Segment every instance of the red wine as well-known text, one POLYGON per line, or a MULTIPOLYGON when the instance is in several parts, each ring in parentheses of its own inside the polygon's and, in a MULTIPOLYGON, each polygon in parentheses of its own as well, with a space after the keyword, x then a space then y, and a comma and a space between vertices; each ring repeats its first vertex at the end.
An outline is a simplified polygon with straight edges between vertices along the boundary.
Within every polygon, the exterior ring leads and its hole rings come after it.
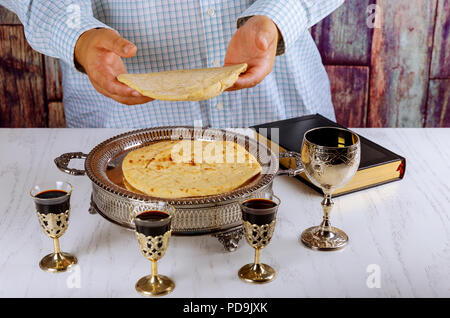
POLYGON ((251 199, 246 201, 241 205, 242 215, 243 220, 248 222, 252 224, 261 225, 268 224, 272 222, 275 218, 277 210, 277 204, 271 200, 259 198, 251 199))
POLYGON ((136 216, 135 220, 134 220, 137 232, 142 234, 146 236, 159 236, 165 233, 170 230, 171 226, 171 219, 168 213, 161 211, 155 210, 147 211, 143 212, 136 216))
POLYGON ((44 199, 42 200, 35 200, 36 208, 38 213, 45 214, 51 213, 58 214, 66 212, 70 207, 70 195, 68 195, 68 192, 61 190, 46 190, 34 196, 39 199, 44 199))

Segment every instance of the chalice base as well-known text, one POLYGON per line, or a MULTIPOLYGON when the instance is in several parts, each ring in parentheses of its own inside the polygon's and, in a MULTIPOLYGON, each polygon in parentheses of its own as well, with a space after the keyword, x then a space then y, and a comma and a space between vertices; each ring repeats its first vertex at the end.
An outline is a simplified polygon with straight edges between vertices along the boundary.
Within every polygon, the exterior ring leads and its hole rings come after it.
POLYGON ((302 233, 300 239, 303 244, 309 248, 316 250, 330 251, 337 250, 341 249, 347 245, 348 241, 348 237, 345 232, 335 227, 331 227, 331 231, 323 231, 320 226, 316 226, 307 229, 302 233))
POLYGON ((77 258, 69 253, 60 252, 62 253, 53 253, 49 254, 42 258, 39 264, 40 268, 45 271, 55 273, 60 272, 64 272, 68 270, 73 266, 77 264, 77 258))
POLYGON ((255 283, 259 284, 271 282, 276 276, 276 271, 270 266, 266 264, 256 264, 252 263, 243 266, 238 273, 239 278, 244 281, 250 283, 255 283))
POLYGON ((173 291, 175 287, 175 283, 169 278, 163 275, 152 276, 151 274, 147 276, 143 277, 136 283, 135 287, 137 291, 141 294, 145 296, 161 296, 166 295, 173 291))

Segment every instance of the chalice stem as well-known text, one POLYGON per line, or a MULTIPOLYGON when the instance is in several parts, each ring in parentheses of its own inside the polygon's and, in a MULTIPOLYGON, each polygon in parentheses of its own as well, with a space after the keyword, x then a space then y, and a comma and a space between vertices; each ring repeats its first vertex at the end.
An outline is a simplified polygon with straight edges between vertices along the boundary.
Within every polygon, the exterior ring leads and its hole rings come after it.
POLYGON ((332 230, 331 223, 329 219, 329 216, 334 204, 333 200, 332 199, 331 194, 325 194, 323 201, 321 203, 324 213, 323 220, 320 225, 320 229, 321 233, 326 235, 326 234, 331 232, 332 230))
POLYGON ((158 278, 157 262, 156 260, 152 260, 152 264, 151 269, 152 267, 152 272, 151 277, 152 275, 152 280, 154 280, 157 276, 158 278))
POLYGON ((57 238, 53 238, 54 249, 54 253, 56 254, 60 254, 61 253, 60 248, 59 239, 57 238))
POLYGON ((257 265, 261 264, 260 263, 260 250, 259 248, 255 248, 254 264, 257 265))

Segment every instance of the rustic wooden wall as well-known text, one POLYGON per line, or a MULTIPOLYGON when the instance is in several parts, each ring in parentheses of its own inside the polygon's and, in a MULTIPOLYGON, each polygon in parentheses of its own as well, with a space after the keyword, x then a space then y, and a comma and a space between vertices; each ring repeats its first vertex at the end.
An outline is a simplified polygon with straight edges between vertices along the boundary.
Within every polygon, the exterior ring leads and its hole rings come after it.
MULTIPOLYGON (((338 122, 349 127, 450 127, 450 0, 346 0, 345 4, 311 30, 312 35, 320 51, 330 79, 333 99, 338 122)), ((0 7, 0 127, 65 127, 62 101, 61 74, 57 60, 42 55, 32 50, 26 42, 20 22, 14 14, 0 7)))
POLYGON ((22 26, 16 15, 0 6, 0 127, 65 127, 65 122, 62 102, 61 73, 58 60, 40 54, 32 49, 26 41, 22 26))
POLYGON ((450 88, 450 0, 346 0, 344 5, 312 29, 312 34, 320 50, 330 78, 334 103, 338 120, 341 124, 351 127, 450 127, 450 88), (374 12, 369 9, 376 4, 376 21, 371 21, 370 14, 374 12), (376 22, 373 28, 368 26, 367 22, 376 22))

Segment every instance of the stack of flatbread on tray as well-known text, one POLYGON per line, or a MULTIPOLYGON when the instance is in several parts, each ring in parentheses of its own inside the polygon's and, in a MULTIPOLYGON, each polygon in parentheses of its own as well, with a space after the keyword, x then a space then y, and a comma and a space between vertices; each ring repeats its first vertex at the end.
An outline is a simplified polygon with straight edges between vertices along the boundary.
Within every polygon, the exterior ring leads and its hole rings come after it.
POLYGON ((144 74, 122 74, 117 77, 117 80, 129 86, 139 92, 143 95, 154 99, 170 101, 196 101, 208 99, 218 96, 226 89, 232 86, 237 80, 240 74, 246 71, 248 65, 244 63, 235 65, 212 68, 167 71, 144 74))
POLYGON ((229 192, 245 184, 254 177, 261 173, 261 167, 256 158, 243 147, 231 141, 179 140, 175 141, 162 141, 129 152, 123 161, 122 168, 125 185, 129 190, 146 194, 151 196, 165 198, 177 198, 213 195, 229 192))

